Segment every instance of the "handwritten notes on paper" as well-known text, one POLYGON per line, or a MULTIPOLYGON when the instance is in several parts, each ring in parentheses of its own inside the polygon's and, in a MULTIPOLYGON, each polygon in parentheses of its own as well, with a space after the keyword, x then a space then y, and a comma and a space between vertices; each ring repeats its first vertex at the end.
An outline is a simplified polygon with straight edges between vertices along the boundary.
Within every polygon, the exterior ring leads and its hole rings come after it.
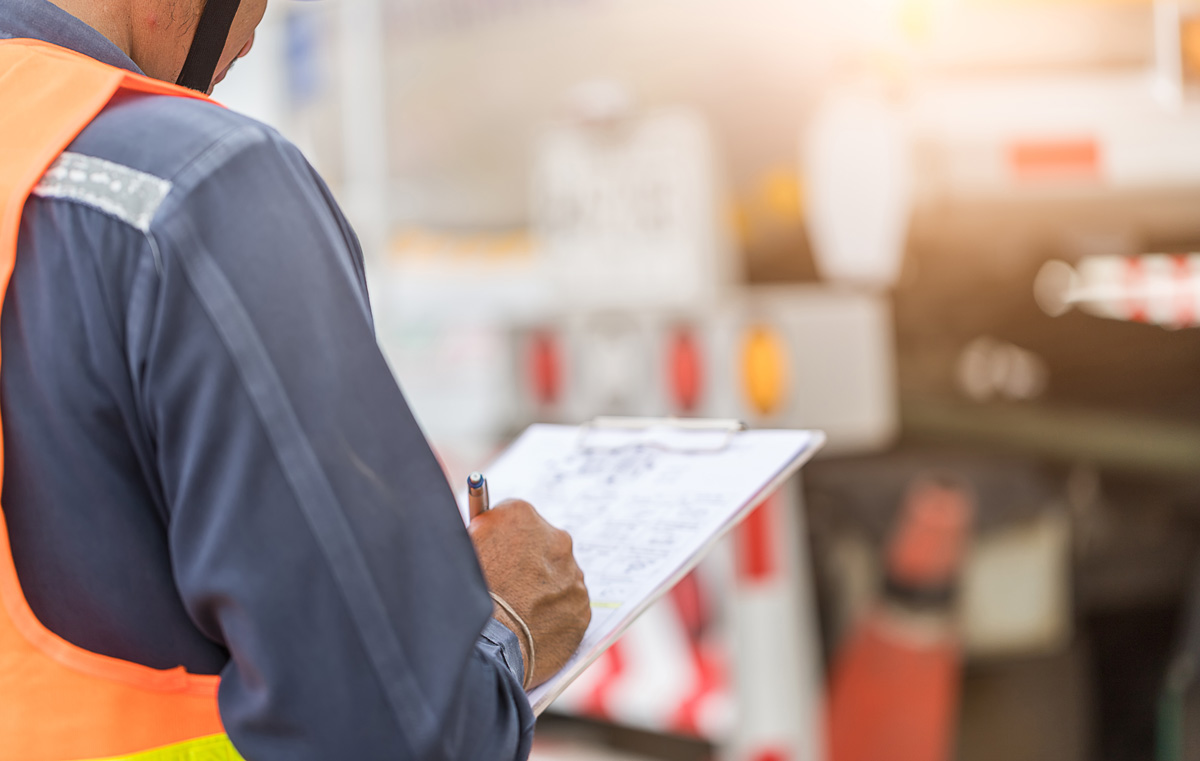
POLYGON ((493 504, 511 497, 527 500, 549 521, 572 535, 577 560, 584 571, 592 603, 592 621, 578 651, 559 674, 529 694, 536 712, 540 712, 646 608, 689 570, 725 531, 804 463, 823 444, 823 433, 808 431, 694 431, 669 429, 621 430, 540 425, 529 428, 487 471, 493 504))

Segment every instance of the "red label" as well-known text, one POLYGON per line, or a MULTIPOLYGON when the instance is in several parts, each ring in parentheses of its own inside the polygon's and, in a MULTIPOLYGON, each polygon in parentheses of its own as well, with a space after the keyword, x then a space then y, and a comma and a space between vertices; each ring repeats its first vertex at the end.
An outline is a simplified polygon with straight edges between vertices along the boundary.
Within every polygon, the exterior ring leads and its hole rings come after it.
POLYGON ((537 332, 531 337, 530 352, 530 374, 535 400, 544 405, 552 405, 558 401, 560 392, 561 376, 560 360, 557 344, 552 336, 545 332, 537 332))
POLYGON ((684 412, 692 412, 698 406, 701 394, 702 382, 699 350, 691 333, 685 330, 680 330, 673 336, 669 357, 669 373, 671 381, 671 391, 680 410, 684 412))
POLYGON ((1017 179, 1024 181, 1083 180, 1099 180, 1101 175, 1101 150, 1093 138, 1018 142, 1010 146, 1008 156, 1010 168, 1017 179))

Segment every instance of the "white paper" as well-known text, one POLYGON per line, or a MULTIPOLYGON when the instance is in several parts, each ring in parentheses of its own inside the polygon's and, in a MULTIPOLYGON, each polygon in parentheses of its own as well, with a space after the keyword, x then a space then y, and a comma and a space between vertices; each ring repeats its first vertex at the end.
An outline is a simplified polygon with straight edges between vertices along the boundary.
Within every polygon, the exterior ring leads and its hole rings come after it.
POLYGON ((592 604, 592 621, 577 652, 560 672, 528 694, 535 711, 539 714, 579 673, 613 643, 636 617, 691 569, 718 538, 813 455, 824 441, 824 434, 814 431, 763 430, 734 433, 653 429, 637 431, 535 425, 530 428, 486 470, 492 504, 514 497, 530 501, 549 522, 572 535, 576 559, 583 570, 592 604))

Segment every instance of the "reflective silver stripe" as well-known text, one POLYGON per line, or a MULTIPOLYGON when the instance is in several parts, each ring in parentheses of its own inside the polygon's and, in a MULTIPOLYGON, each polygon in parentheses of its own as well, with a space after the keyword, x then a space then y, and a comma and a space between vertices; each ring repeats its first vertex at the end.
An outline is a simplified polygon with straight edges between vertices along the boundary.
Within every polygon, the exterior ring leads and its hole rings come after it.
POLYGON ((147 233, 155 213, 172 188, 170 181, 106 160, 65 151, 51 166, 33 190, 33 194, 39 197, 69 199, 95 208, 147 233))

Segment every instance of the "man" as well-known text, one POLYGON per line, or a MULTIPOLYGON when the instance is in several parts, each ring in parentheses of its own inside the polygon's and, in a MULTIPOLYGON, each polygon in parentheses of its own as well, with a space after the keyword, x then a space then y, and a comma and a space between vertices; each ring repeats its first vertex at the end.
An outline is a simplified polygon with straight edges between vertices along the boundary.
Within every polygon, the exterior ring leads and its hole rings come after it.
POLYGON ((0 761, 111 757, 136 759, 233 758, 228 742, 248 761, 415 759, 520 759, 528 754, 533 719, 523 691, 554 673, 577 646, 591 614, 567 535, 549 526, 526 503, 506 503, 472 521, 469 542, 445 480, 374 343, 358 243, 325 186, 292 145, 264 126, 152 80, 208 90, 251 45, 264 0, 0 0, 0 61, 20 61, 0 70, 0 178, 49 140, 39 99, 45 70, 56 75, 55 108, 92 94, 83 80, 112 81, 113 96, 94 119, 86 118, 23 205, 7 293, 0 265, 0 418, 3 430, 0 608, 0 761), (152 744, 178 741, 172 748, 149 756, 152 744))

